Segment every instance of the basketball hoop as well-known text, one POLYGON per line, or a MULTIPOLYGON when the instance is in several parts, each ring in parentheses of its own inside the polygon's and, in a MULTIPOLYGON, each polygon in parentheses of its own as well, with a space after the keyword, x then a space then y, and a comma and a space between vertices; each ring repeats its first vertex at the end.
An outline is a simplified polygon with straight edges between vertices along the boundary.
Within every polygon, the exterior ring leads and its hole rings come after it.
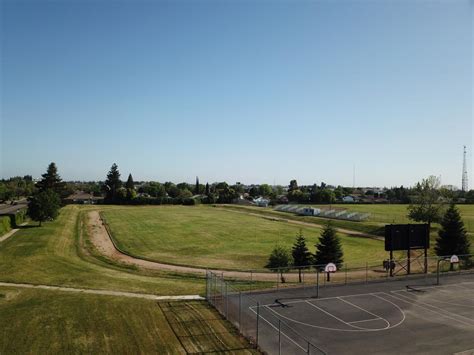
POLYGON ((459 263, 459 257, 456 255, 452 255, 449 260, 451 264, 459 263))
POLYGON ((327 273, 333 273, 337 271, 337 266, 333 263, 329 263, 325 266, 324 271, 327 273))

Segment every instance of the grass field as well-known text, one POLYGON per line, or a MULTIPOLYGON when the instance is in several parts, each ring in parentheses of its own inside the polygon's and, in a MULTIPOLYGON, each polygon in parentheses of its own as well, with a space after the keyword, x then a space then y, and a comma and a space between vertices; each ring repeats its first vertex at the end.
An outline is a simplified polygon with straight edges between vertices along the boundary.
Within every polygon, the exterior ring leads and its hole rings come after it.
MULTIPOLYGON (((380 236, 384 236, 384 225, 392 223, 415 223, 407 218, 407 205, 363 205, 335 204, 331 207, 338 208, 345 208, 352 211, 372 213, 368 221, 361 222, 347 221, 331 219, 331 221, 335 227, 344 228, 376 235, 380 236)), ((271 208, 263 208, 248 206, 225 205, 221 208, 230 210, 243 211, 264 216, 273 216, 290 220, 300 221, 317 224, 325 224, 329 219, 325 218, 306 216, 300 216, 290 213, 276 211, 271 208)), ((474 205, 458 205, 462 217, 465 224, 466 230, 471 241, 471 250, 474 254, 474 205)), ((439 225, 433 223, 431 234, 432 243, 434 243, 437 236, 439 225)), ((328 208, 328 205, 311 205, 317 207, 328 208)))
POLYGON ((93 250, 88 242, 86 231, 83 225, 85 208, 77 206, 67 206, 61 210, 59 218, 53 222, 44 223, 42 228, 35 227, 23 228, 13 236, 0 244, 0 281, 55 285, 151 293, 160 295, 199 294, 204 293, 204 280, 195 276, 179 275, 161 272, 145 272, 114 264, 107 260, 89 255, 93 250))
POLYGON ((176 302, 158 303, 148 300, 96 295, 74 294, 42 290, 31 290, 0 287, 0 319, 2 326, 0 330, 0 354, 49 354, 53 353, 72 354, 97 354, 101 353, 120 354, 180 354, 200 352, 239 351, 243 354, 252 352, 247 343, 236 334, 234 329, 204 302, 176 302))
MULTIPOLYGON (((211 352, 252 353, 248 343, 237 335, 234 329, 203 301, 159 303, 146 299, 76 293, 0 286, 0 354, 39 353, 87 354, 106 353, 135 354, 180 354, 200 352, 211 352)), ((57 221, 44 223, 42 227, 24 227, 12 237, 0 244, 0 281, 7 282, 41 284, 145 293, 161 295, 204 294, 204 279, 199 277, 160 272, 148 272, 117 264, 100 256, 90 244, 84 222, 88 206, 67 206, 62 209, 57 221)))
MULTIPOLYGON (((238 269, 263 268, 271 251, 277 243, 290 248, 300 228, 296 225, 233 212, 209 206, 148 206, 146 207, 124 207, 104 210, 103 214, 111 228, 114 237, 120 248, 133 255, 163 262, 215 268, 238 269)), ((346 262, 377 261, 387 257, 383 249, 383 242, 371 239, 354 237, 340 234, 346 262)), ((307 239, 308 245, 313 252, 321 231, 320 227, 302 227, 302 231, 307 239)))

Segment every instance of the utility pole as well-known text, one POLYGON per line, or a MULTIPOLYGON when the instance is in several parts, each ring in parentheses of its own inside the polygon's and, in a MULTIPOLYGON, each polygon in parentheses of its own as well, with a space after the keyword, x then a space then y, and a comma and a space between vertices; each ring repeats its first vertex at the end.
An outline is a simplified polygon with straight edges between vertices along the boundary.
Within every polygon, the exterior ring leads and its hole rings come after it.
POLYGON ((466 150, 466 146, 464 146, 463 157, 463 163, 462 182, 462 190, 463 192, 467 192, 468 190, 468 174, 467 169, 466 154, 467 156, 466 150))

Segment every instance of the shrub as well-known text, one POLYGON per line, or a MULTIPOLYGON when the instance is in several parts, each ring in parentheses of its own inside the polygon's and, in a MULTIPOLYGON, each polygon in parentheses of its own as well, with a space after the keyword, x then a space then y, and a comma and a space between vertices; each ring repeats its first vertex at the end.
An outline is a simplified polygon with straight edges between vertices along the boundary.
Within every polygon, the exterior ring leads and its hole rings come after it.
POLYGON ((11 221, 9 216, 1 216, 0 219, 0 236, 6 233, 11 230, 11 221))

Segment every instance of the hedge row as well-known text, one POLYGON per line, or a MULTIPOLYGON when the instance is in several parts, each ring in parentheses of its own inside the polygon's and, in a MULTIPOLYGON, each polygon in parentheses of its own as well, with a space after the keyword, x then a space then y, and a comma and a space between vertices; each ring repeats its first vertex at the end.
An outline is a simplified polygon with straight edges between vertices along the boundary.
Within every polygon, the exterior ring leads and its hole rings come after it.
POLYGON ((200 203, 210 203, 203 197, 202 201, 199 199, 187 198, 175 198, 165 197, 161 198, 143 197, 137 197, 130 200, 119 201, 112 204, 133 205, 196 205, 200 203))
POLYGON ((9 216, 0 216, 0 236, 4 235, 6 233, 11 230, 11 220, 9 216))

